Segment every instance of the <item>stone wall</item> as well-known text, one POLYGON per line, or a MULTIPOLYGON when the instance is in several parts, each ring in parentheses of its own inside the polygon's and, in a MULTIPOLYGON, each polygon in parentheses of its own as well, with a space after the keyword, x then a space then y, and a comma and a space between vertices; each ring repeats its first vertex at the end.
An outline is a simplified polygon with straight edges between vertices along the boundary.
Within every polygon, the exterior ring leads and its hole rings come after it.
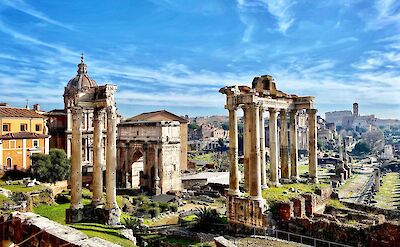
POLYGON ((353 203, 342 201, 341 202, 347 207, 353 209, 362 211, 368 213, 377 215, 380 214, 384 215, 387 220, 399 220, 400 218, 400 210, 395 210, 379 208, 374 206, 370 206, 365 204, 353 203))
POLYGON ((354 225, 344 224, 326 219, 321 219, 313 220, 305 218, 304 219, 296 218, 291 219, 291 220, 281 223, 279 227, 282 230, 303 235, 310 236, 321 239, 353 246, 359 246, 376 247, 374 246, 386 247, 399 246, 400 240, 400 226, 396 224, 388 223, 387 222, 382 224, 367 226, 362 226, 362 227, 354 225))

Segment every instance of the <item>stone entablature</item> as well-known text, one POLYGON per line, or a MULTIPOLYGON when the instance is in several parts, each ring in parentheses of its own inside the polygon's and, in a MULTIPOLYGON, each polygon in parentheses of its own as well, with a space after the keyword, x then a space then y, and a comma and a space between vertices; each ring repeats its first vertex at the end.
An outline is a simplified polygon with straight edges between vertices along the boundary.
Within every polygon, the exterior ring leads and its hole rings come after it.
MULTIPOLYGON (((284 93, 276 89, 275 82, 271 76, 267 76, 255 77, 252 83, 252 87, 246 86, 230 86, 219 89, 221 93, 226 95, 226 103, 225 107, 229 112, 229 148, 230 176, 229 193, 230 197, 240 197, 241 193, 239 189, 238 145, 238 129, 237 110, 242 107, 244 114, 243 120, 244 124, 244 183, 245 191, 249 193, 249 198, 243 200, 256 201, 257 208, 252 209, 266 211, 265 201, 262 197, 262 188, 267 188, 267 184, 271 186, 280 186, 280 180, 298 179, 298 147, 297 136, 298 121, 297 117, 298 111, 307 111, 308 135, 309 173, 311 182, 318 182, 317 169, 317 111, 314 107, 314 97, 302 97, 284 93), (270 177, 267 183, 266 167, 267 160, 265 143, 264 112, 269 110, 269 137, 270 177), (280 118, 280 126, 278 126, 278 113, 280 118)), ((236 211, 228 213, 228 221, 236 225, 236 211)), ((247 217, 257 220, 253 214, 248 214, 247 217)))
POLYGON ((120 187, 127 188, 136 188, 140 187, 154 194, 158 194, 181 190, 181 138, 181 127, 179 121, 128 121, 119 123, 118 144, 118 166, 119 176, 118 183, 120 187), (136 171, 141 169, 142 171, 137 179, 136 171), (143 162, 138 162, 141 158, 143 162))

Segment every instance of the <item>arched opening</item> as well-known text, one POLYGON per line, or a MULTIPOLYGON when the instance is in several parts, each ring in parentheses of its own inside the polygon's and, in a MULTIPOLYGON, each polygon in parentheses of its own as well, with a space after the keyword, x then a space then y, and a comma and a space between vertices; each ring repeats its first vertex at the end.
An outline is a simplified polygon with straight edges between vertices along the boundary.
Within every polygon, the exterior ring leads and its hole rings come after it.
POLYGON ((12 160, 9 156, 6 161, 6 165, 5 170, 11 170, 12 166, 12 160))
POLYGON ((137 150, 132 156, 130 165, 127 168, 129 176, 125 179, 127 179, 127 184, 131 185, 132 188, 139 188, 144 185, 144 171, 143 173, 144 167, 144 159, 143 154, 141 151, 137 150))

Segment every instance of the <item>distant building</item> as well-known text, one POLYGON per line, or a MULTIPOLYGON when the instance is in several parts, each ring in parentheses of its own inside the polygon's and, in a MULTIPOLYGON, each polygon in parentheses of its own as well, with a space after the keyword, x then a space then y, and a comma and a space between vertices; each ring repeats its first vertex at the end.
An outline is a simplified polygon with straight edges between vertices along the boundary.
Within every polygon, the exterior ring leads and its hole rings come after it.
POLYGON ((340 111, 326 112, 325 115, 325 120, 329 123, 333 123, 337 126, 342 126, 343 118, 346 117, 352 117, 353 115, 353 113, 352 112, 348 110, 343 110, 345 111, 340 111))
POLYGON ((0 132, 0 171, 14 170, 25 171, 29 170, 31 166, 31 156, 36 153, 49 154, 49 140, 50 136, 47 134, 46 119, 44 115, 38 113, 34 110, 30 110, 25 108, 17 108, 8 106, 8 104, 0 104, 0 123, 1 127, 0 132))
POLYGON ((388 144, 384 146, 384 150, 381 156, 382 160, 383 159, 389 160, 394 158, 393 146, 388 144))

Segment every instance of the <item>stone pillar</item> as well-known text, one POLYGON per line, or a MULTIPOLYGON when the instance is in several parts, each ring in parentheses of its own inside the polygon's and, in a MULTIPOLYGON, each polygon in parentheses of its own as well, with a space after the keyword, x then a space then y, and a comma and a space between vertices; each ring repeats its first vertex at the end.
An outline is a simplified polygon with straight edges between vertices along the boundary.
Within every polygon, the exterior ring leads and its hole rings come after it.
POLYGON ((133 188, 133 183, 132 185, 129 181, 129 175, 132 174, 132 168, 129 166, 132 164, 129 164, 129 143, 125 143, 124 148, 124 159, 125 173, 121 175, 125 178, 123 180, 125 183, 125 187, 128 188, 133 188))
POLYGON ((299 176, 298 171, 298 151, 297 130, 297 117, 296 119, 297 110, 294 109, 290 111, 290 150, 291 170, 291 176, 292 180, 298 180, 299 176))
POLYGON ((119 218, 121 213, 116 200, 116 153, 116 136, 117 128, 116 130, 117 121, 116 123, 117 117, 116 110, 113 106, 107 107, 107 137, 106 160, 106 208, 108 211, 108 224, 114 225, 120 222, 119 218))
POLYGON ((256 104, 252 104, 250 107, 250 123, 251 127, 250 138, 250 163, 249 178, 251 175, 250 184, 250 189, 249 193, 252 200, 262 200, 261 181, 261 167, 260 146, 259 113, 259 106, 256 104))
POLYGON ((82 122, 82 108, 78 107, 74 107, 71 109, 72 119, 72 129, 71 152, 71 174, 70 178, 71 190, 71 201, 70 208, 74 210, 77 209, 84 208, 81 202, 82 194, 82 128, 81 130, 82 122))
POLYGON ((277 118, 277 110, 274 108, 269 108, 269 130, 270 158, 270 185, 273 186, 278 186, 280 185, 278 175, 278 144, 277 137, 278 139, 277 118))
POLYGON ((102 145, 104 120, 104 109, 96 109, 94 113, 93 123, 94 127, 93 134, 93 181, 92 185, 93 189, 93 193, 92 204, 96 206, 102 205, 104 204, 103 197, 103 149, 102 145))
POLYGON ((281 166, 282 172, 281 170, 282 178, 283 179, 288 179, 290 178, 289 167, 288 146, 288 138, 287 119, 286 110, 282 109, 281 108, 280 115, 280 129, 281 127, 280 136, 280 150, 281 166))
POLYGON ((162 191, 160 187, 159 167, 159 149, 157 143, 154 147, 154 194, 157 195, 158 195, 162 193, 162 191))
POLYGON ((317 119, 316 115, 317 111, 316 109, 307 109, 308 119, 308 124, 309 144, 308 148, 309 168, 310 179, 311 181, 316 183, 318 182, 317 167, 318 162, 317 157, 317 119))
POLYGON ((243 139, 244 159, 244 187, 245 191, 249 192, 249 169, 250 149, 250 139, 251 141, 250 134, 250 109, 248 105, 244 105, 243 107, 244 117, 244 128, 243 139))
POLYGON ((229 161, 230 165, 229 184, 229 189, 228 194, 235 196, 240 195, 239 184, 239 178, 240 178, 238 162, 238 133, 237 114, 236 107, 228 108, 229 112, 229 161))
POLYGON ((265 131, 264 116, 264 112, 265 108, 261 106, 259 112, 259 119, 260 139, 260 143, 261 169, 261 187, 262 189, 266 189, 268 187, 267 184, 266 165, 267 160, 266 158, 265 139, 265 131))

